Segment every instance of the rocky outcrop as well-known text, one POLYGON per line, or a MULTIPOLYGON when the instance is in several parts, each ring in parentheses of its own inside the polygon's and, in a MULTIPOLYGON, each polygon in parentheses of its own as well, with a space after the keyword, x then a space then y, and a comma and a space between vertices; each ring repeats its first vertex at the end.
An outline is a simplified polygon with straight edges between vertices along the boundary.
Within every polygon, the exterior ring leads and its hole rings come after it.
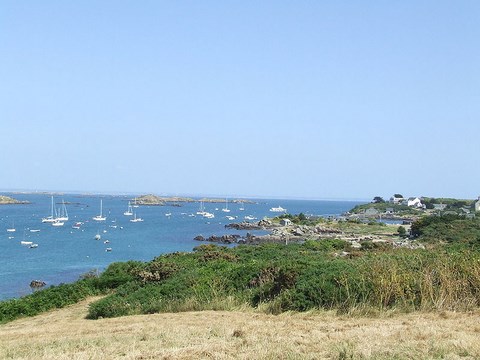
POLYGON ((194 238, 194 240, 200 241, 204 241, 217 243, 228 244, 241 243, 238 241, 242 240, 240 235, 236 234, 229 234, 220 236, 212 235, 207 238, 202 237, 204 236, 199 235, 194 238))
POLYGON ((0 205, 18 204, 29 204, 29 202, 27 201, 20 201, 16 199, 6 196, 0 195, 0 205))
POLYGON ((43 281, 39 280, 32 280, 30 284, 30 287, 34 288, 38 288, 43 287, 47 284, 43 281))
POLYGON ((149 195, 143 195, 137 198, 136 199, 136 204, 141 205, 150 205, 161 206, 165 205, 165 201, 160 197, 152 194, 147 194, 149 195))
POLYGON ((244 221, 240 223, 233 223, 227 224, 226 223, 225 228, 240 230, 259 230, 263 228, 257 224, 259 223, 252 223, 245 221, 244 221))
POLYGON ((263 219, 258 222, 254 222, 254 223, 246 221, 244 221, 240 223, 232 223, 225 225, 225 228, 229 228, 239 230, 259 230, 272 229, 280 226, 276 224, 275 224, 269 220, 265 219, 263 219))

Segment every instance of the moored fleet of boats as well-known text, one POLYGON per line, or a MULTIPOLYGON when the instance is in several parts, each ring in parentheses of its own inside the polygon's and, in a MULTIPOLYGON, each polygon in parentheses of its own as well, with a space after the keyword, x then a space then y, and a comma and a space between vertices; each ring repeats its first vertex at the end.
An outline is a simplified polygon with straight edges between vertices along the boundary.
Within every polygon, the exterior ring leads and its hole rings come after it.
MULTIPOLYGON (((48 224, 54 227, 59 227, 64 226, 65 222, 69 221, 69 216, 66 204, 63 199, 57 208, 55 205, 54 197, 51 195, 51 200, 50 215, 42 218, 40 222, 48 224)), ((129 221, 133 223, 143 222, 145 220, 138 216, 136 210, 139 206, 135 197, 133 205, 129 200, 126 211, 122 215, 132 217, 129 221)), ((206 211, 203 201, 200 201, 200 206, 197 212, 189 214, 181 213, 190 217, 198 215, 206 219, 211 219, 215 218, 215 214, 211 212, 206 211)), ((32 233, 36 233, 41 231, 40 229, 27 229, 24 231, 24 236, 20 244, 32 248, 37 248, 38 244, 25 239, 25 232, 28 230, 32 233)), ((95 222, 105 222, 107 218, 103 211, 103 200, 100 198, 100 209, 99 214, 91 218, 95 222)), ((228 199, 225 199, 225 206, 221 209, 215 209, 227 213, 225 217, 228 221, 233 221, 239 218, 239 216, 233 216, 229 214, 232 210, 228 208, 228 199)), ((269 208, 269 212, 281 212, 285 213, 287 210, 280 206, 269 208)), ((72 229, 80 229, 85 222, 77 221, 72 224, 72 229)), ((12 225, 5 230, 10 233, 14 233, 16 230, 13 220, 12 225)), ((242 218, 248 221, 258 219, 252 215, 247 215, 242 218)), ((237 211, 245 211, 244 204, 241 204, 237 211)), ((99 232, 93 237, 97 240, 102 239, 99 232)), ((169 218, 173 215, 169 212, 164 214, 169 218)), ((115 224, 109 227, 116 228, 116 220, 112 220, 115 224)), ((108 252, 112 251, 112 247, 105 250, 108 252)), ((15 236, 9 236, 9 239, 13 239, 15 236)), ((106 239, 105 244, 110 242, 106 239)))

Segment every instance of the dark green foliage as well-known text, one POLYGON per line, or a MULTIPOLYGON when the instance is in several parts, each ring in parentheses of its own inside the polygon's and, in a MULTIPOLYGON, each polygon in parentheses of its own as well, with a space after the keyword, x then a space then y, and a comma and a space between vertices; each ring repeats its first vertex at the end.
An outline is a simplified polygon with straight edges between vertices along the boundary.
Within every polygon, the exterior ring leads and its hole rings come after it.
POLYGON ((406 235, 406 230, 404 226, 399 226, 397 229, 397 231, 399 235, 400 236, 402 237, 406 235))
POLYGON ((374 203, 385 203, 385 201, 382 197, 378 196, 375 196, 372 201, 374 203))
POLYGON ((68 305, 73 304, 90 296, 100 294, 96 288, 94 279, 80 280, 72 284, 63 284, 56 286, 52 286, 43 290, 37 291, 32 294, 19 299, 13 299, 0 302, 0 323, 16 319, 20 317, 38 315, 36 314, 56 308, 61 308, 68 305))

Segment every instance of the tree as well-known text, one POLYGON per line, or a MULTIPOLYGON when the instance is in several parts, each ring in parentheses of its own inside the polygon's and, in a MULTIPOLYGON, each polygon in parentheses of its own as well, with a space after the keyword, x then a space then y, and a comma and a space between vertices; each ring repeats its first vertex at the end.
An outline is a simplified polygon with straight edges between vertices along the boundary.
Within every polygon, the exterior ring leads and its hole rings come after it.
POLYGON ((406 231, 405 227, 401 226, 399 226, 397 230, 397 231, 399 235, 399 236, 404 237, 406 235, 406 231))
POLYGON ((385 201, 382 197, 378 196, 376 196, 374 197, 372 202, 375 203, 385 203, 385 201))
POLYGON ((396 193, 398 194, 394 194, 394 198, 404 198, 403 195, 396 193))

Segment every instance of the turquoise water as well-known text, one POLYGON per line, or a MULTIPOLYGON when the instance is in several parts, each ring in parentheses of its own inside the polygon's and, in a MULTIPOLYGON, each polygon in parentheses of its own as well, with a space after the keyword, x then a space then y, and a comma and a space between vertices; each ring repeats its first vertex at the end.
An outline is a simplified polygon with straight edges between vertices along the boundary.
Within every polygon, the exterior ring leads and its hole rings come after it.
POLYGON ((205 203, 205 210, 215 214, 215 219, 206 219, 197 215, 193 217, 188 215, 198 211, 200 203, 184 203, 181 207, 169 206, 141 206, 134 209, 144 221, 135 223, 129 221, 132 217, 124 216, 130 196, 88 196, 67 194, 63 196, 54 196, 57 206, 63 199, 67 204, 69 219, 63 227, 54 227, 47 223, 42 223, 41 219, 51 214, 51 196, 44 194, 15 194, 11 197, 21 200, 28 200, 32 204, 18 205, 0 205, 0 299, 17 297, 31 293, 29 285, 32 279, 44 280, 49 285, 75 281, 82 274, 92 269, 104 270, 110 263, 117 261, 136 260, 148 261, 161 254, 178 251, 190 251, 201 243, 192 239, 199 234, 204 236, 228 234, 245 234, 245 232, 225 229, 224 225, 229 223, 225 215, 238 216, 237 221, 243 220, 244 216, 251 215, 259 219, 276 215, 268 209, 280 206, 287 209, 289 213, 296 214, 301 212, 316 215, 337 215, 349 210, 359 202, 341 201, 261 200, 256 199, 254 204, 244 204, 245 211, 238 210, 242 205, 229 203, 230 214, 222 212, 223 204, 205 203), (100 212, 100 199, 103 199, 103 213, 108 217, 105 222, 96 222, 91 219, 100 212), (39 245, 36 249, 22 245, 20 241, 30 241, 39 245), (79 229, 72 229, 74 222, 83 222, 79 229), (13 226, 17 229, 13 234, 5 230, 13 226), (101 240, 93 239, 98 232, 101 236, 101 240), (36 233, 29 230, 41 230, 36 233), (111 242, 105 244, 105 239, 111 242))

